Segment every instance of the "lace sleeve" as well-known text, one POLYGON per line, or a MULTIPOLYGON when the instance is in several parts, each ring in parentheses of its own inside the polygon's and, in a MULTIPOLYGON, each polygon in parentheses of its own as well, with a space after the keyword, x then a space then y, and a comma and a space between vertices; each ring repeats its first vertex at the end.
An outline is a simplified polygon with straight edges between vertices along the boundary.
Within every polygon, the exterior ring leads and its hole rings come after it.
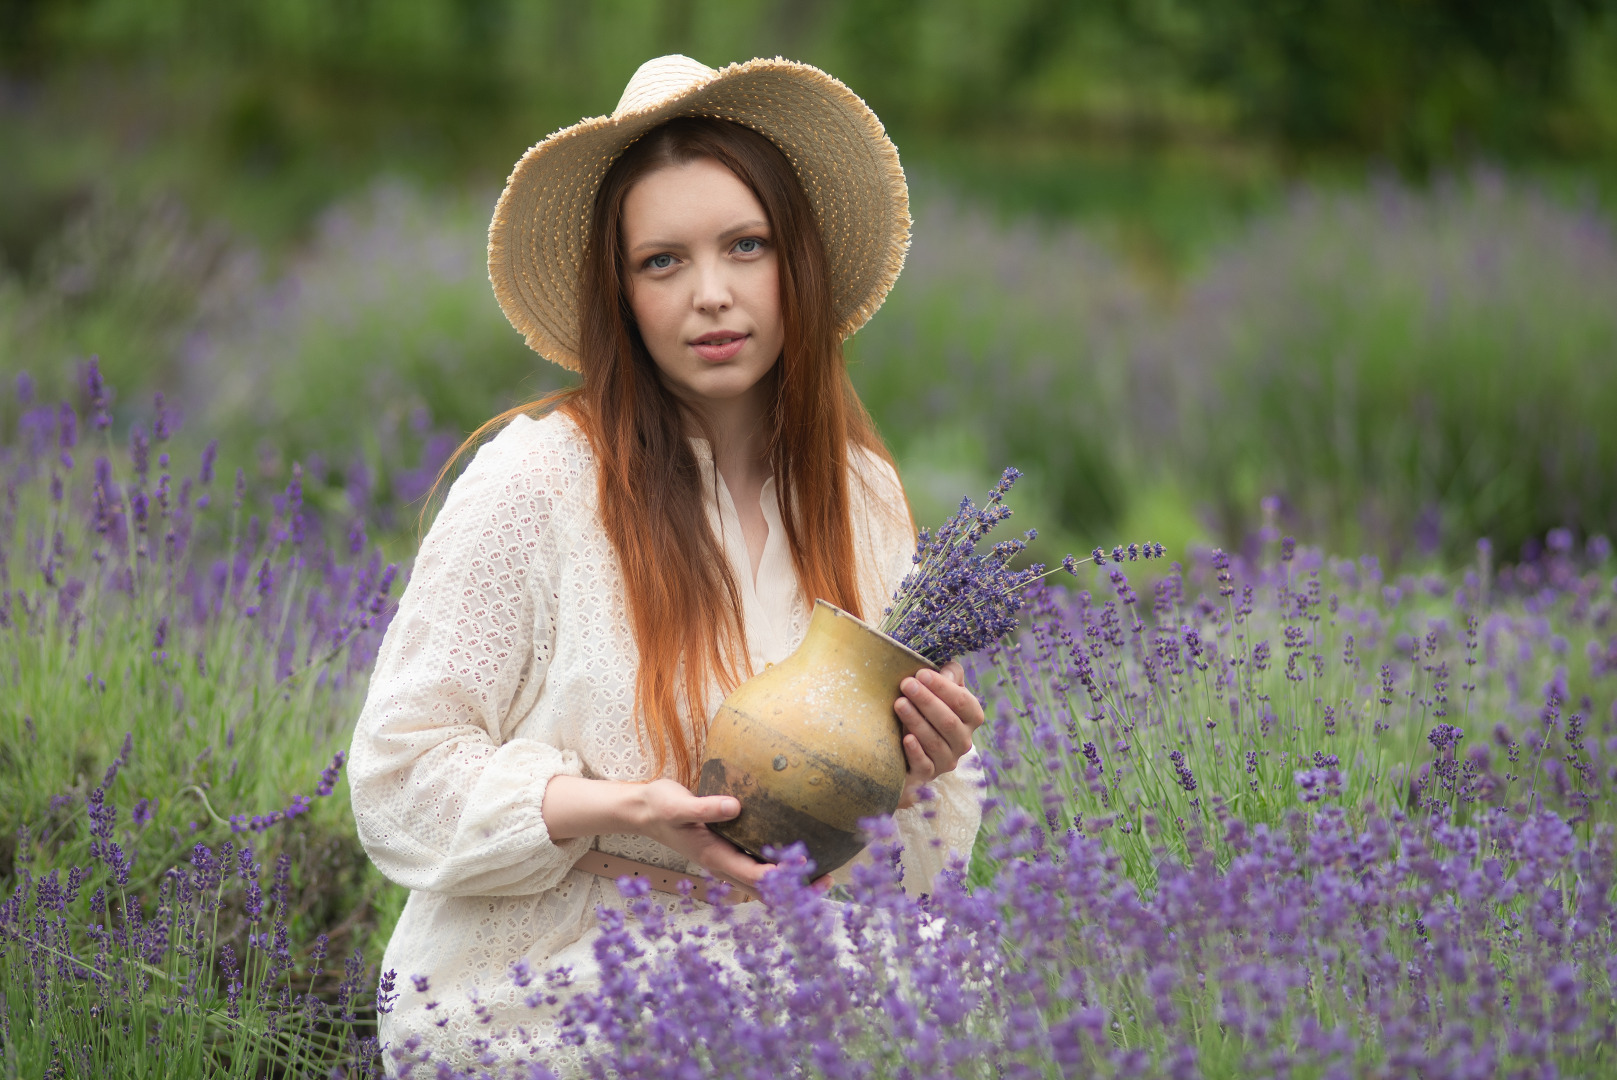
POLYGON ((557 551, 549 517, 561 479, 545 476, 544 459, 521 449, 533 423, 521 417, 481 450, 454 486, 419 551, 410 581, 384 639, 353 740, 350 775, 354 816, 362 845, 387 877, 412 889, 451 894, 502 895, 539 892, 554 886, 591 844, 590 836, 553 844, 540 813, 546 786, 554 774, 580 775, 578 754, 532 739, 509 736, 531 706, 545 677, 554 639, 550 575, 557 551))
MULTIPOLYGON (((903 846, 904 885, 912 893, 928 892, 938 872, 946 867, 954 854, 969 861, 981 820, 982 768, 975 748, 960 760, 955 770, 928 784, 931 798, 894 814, 903 846)), ((915 538, 898 476, 889 464, 867 451, 859 451, 853 456, 862 481, 854 485, 854 512, 864 514, 865 555, 871 581, 862 599, 871 621, 877 621, 912 564, 915 538)), ((845 880, 850 872, 845 868, 832 875, 834 880, 845 880)))

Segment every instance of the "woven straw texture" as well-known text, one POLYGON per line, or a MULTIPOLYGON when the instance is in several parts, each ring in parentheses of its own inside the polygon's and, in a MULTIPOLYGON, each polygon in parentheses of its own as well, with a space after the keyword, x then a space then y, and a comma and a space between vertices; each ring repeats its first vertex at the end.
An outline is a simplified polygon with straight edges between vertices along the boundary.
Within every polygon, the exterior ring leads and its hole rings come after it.
POLYGON ((715 70, 681 55, 650 60, 635 73, 612 115, 587 119, 557 132, 528 150, 516 165, 497 204, 489 233, 489 276, 502 309, 533 350, 568 369, 579 370, 578 289, 595 193, 610 164, 641 135, 674 116, 708 116, 739 122, 769 137, 792 163, 816 216, 829 261, 833 307, 840 337, 850 336, 877 311, 902 268, 911 233, 907 189, 897 152, 873 111, 845 85, 815 67, 781 59, 758 59, 715 70))

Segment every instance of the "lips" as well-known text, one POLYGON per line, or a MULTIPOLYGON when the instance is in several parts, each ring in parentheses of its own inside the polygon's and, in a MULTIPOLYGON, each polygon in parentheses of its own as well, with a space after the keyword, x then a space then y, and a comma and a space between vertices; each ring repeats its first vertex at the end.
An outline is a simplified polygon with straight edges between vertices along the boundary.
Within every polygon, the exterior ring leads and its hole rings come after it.
POLYGON ((691 342, 691 346, 698 356, 706 360, 714 362, 727 360, 737 355, 750 339, 750 335, 726 331, 715 331, 701 336, 691 342))

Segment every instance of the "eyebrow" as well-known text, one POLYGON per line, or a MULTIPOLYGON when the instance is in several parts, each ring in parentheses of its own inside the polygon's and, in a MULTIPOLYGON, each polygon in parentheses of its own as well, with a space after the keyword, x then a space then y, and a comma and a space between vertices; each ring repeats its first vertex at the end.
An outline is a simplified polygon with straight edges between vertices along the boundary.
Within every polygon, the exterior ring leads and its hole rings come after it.
MULTIPOLYGON (((768 222, 761 219, 753 219, 736 224, 718 235, 721 239, 751 232, 768 231, 768 222)), ((683 243, 671 240, 652 239, 645 241, 631 249, 630 254, 635 255, 645 251, 679 249, 685 247, 683 243)))

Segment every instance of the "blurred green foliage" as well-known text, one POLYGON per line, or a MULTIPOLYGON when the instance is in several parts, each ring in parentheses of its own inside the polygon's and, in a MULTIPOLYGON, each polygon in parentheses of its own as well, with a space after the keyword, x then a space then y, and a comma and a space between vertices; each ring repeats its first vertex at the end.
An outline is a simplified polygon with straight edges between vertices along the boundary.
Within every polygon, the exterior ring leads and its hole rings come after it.
POLYGON ((1130 44, 1232 107, 1240 128, 1274 139, 1290 151, 1362 154, 1421 169, 1468 154, 1518 155, 1545 151, 1576 152, 1609 143, 1613 133, 1608 109, 1617 86, 1614 7, 1608 0, 1306 0, 1204 0, 1198 3, 1142 3, 1135 0, 1111 0, 1101 5, 1130 44))
POLYGON ((680 50, 712 64, 778 53, 820 64, 863 93, 906 146, 968 147, 990 156, 997 140, 1032 145, 1075 141, 1151 154, 1165 147, 1195 147, 1211 160, 1253 154, 1289 161, 1377 160, 1418 170, 1478 155, 1612 160, 1617 140, 1617 0, 1093 0, 604 0, 596 3, 502 0, 6 0, 0 7, 0 68, 6 75, 5 138, 20 152, 0 193, 0 241, 11 264, 109 145, 142 156, 141 172, 200 189, 265 228, 291 228, 383 165, 434 179, 503 172, 521 146, 578 116, 609 111, 632 69, 649 56, 680 50))
POLYGON ((217 103, 222 137, 237 151, 270 166, 296 143, 295 98, 301 83, 331 93, 394 97, 427 114, 560 110, 557 116, 606 105, 641 58, 682 50, 714 63, 775 51, 826 64, 862 91, 883 114, 911 124, 955 129, 1015 122, 1243 128, 1299 149, 1332 148, 1416 161, 1448 157, 1456 150, 1571 147, 1609 136, 1595 98, 1614 88, 1597 70, 1612 54, 1611 0, 1153 0, 936 0, 613 0, 588 4, 505 0, 278 0, 12 0, 4 6, 2 58, 13 71, 38 72, 88 59, 122 58, 197 66, 204 57, 239 74, 237 93, 217 103))

